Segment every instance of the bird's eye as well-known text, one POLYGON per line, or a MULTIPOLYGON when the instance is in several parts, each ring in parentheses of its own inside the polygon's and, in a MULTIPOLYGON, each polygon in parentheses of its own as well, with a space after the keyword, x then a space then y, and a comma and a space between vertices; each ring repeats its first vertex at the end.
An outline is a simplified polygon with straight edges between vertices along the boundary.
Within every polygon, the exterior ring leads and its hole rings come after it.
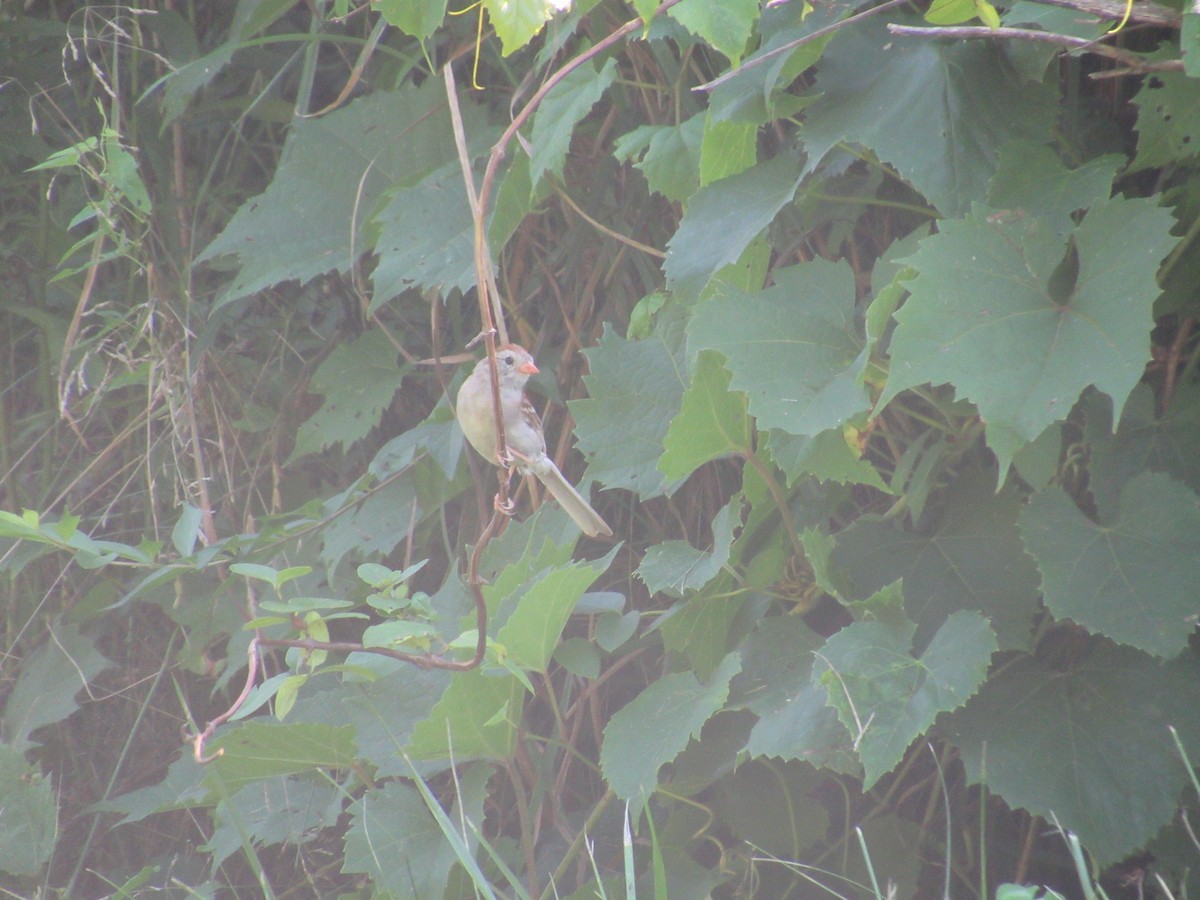
POLYGON ((502 359, 503 363, 507 366, 512 366, 514 362, 514 357, 510 354, 503 356, 502 359))

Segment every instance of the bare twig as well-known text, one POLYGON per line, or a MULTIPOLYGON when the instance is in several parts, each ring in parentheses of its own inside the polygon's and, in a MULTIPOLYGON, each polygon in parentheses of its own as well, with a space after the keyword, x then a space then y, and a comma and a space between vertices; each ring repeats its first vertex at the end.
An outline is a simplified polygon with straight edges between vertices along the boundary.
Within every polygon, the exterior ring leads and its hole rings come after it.
POLYGON ((1088 52, 1121 62, 1128 67, 1124 72, 1182 70, 1182 60, 1149 61, 1136 54, 1089 39, 1032 29, 1004 27, 993 28, 986 26, 953 26, 931 27, 888 24, 889 33, 900 36, 929 37, 943 39, 1023 40, 1060 46, 1073 51, 1088 52))
MULTIPOLYGON (((1057 7, 1071 9, 1106 20, 1119 21, 1125 17, 1127 9, 1126 0, 1033 0, 1036 2, 1057 7)), ((1134 3, 1129 15, 1129 21, 1177 29, 1181 27, 1181 14, 1177 11, 1146 0, 1134 3)))

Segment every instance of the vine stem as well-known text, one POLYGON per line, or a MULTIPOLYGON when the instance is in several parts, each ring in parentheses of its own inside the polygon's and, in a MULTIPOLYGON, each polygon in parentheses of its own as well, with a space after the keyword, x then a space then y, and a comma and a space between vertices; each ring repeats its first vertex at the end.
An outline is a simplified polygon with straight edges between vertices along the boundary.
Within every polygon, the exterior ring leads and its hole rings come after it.
POLYGON ((805 556, 804 548, 793 520, 782 488, 768 466, 752 451, 746 451, 742 455, 746 462, 751 465, 764 481, 779 511, 790 540, 796 553, 801 556, 805 556))
POLYGON ((931 27, 888 24, 888 32, 895 35, 956 39, 1022 40, 1040 43, 1047 43, 1073 50, 1096 54, 1125 64, 1129 68, 1123 71, 1130 72, 1183 70, 1183 60, 1170 60, 1151 62, 1139 55, 1100 43, 1097 39, 1088 39, 1050 32, 1022 28, 978 26, 951 26, 931 27))

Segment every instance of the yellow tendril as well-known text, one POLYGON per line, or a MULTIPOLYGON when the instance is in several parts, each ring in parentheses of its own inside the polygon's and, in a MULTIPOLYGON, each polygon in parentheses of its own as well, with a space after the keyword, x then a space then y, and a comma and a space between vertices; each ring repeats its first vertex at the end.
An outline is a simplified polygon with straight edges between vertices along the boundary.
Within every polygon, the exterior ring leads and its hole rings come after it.
POLYGON ((1132 12, 1133 0, 1126 0, 1126 5, 1124 15, 1120 22, 1106 33, 1110 35, 1115 34, 1123 29, 1129 20, 1132 12))
POLYGON ((472 69, 472 88, 481 91, 485 89, 478 83, 478 70, 485 10, 482 0, 478 0, 460 11, 448 11, 448 15, 454 16, 463 15, 474 9, 479 9, 475 47, 475 51, 472 69))

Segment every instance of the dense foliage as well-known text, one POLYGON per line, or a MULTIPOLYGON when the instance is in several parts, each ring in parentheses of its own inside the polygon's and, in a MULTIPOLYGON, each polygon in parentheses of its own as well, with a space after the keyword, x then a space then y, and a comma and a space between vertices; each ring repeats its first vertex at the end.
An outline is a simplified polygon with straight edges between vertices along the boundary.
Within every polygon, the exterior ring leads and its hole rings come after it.
POLYGON ((1034 896, 1013 885, 1179 896, 1200 890, 1193 760, 1200 758, 1200 336, 1200 13, 1102 0, 901 3, 597 0, 490 0, 460 11, 442 0, 181 2, 143 5, 9 4, 0 10, 4 298, 0 302, 0 561, 5 617, 0 687, 0 883, 11 896, 210 896, 579 897, 1034 896), (515 520, 491 534, 495 472, 466 450, 450 405, 479 330, 481 260, 510 338, 534 350, 551 452, 613 526, 613 540, 582 540, 566 515, 514 480, 515 520))

